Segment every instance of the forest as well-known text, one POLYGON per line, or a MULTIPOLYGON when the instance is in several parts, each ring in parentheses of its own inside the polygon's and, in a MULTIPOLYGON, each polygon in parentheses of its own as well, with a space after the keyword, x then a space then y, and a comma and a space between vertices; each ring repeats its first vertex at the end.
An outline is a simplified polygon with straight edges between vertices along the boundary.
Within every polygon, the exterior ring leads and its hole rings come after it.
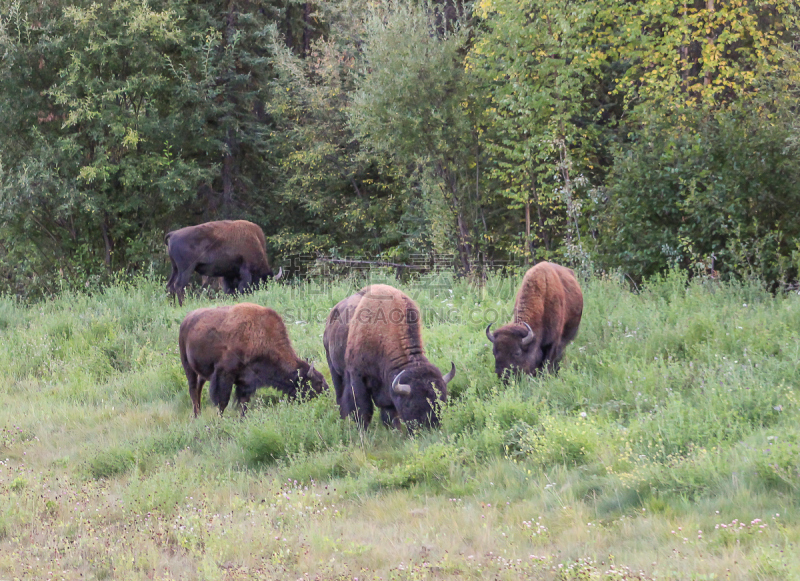
POLYGON ((479 274, 496 265, 553 260, 587 273, 620 272, 636 283, 671 268, 728 280, 760 279, 773 290, 796 286, 800 264, 800 131, 797 113, 800 72, 800 12, 794 0, 631 0, 513 0, 385 2, 360 0, 142 1, 125 0, 73 1, 0 0, 0 291, 37 299, 67 289, 90 288, 136 274, 166 275, 165 232, 214 219, 248 219, 263 227, 273 262, 287 266, 295 256, 373 259, 407 263, 417 256, 449 256, 459 277, 479 274))

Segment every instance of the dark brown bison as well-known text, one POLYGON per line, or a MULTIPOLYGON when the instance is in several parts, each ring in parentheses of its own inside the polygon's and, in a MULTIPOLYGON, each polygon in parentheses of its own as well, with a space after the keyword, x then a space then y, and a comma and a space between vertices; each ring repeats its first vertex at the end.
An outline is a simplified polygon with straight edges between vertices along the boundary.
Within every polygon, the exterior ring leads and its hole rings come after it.
POLYGON ((233 386, 236 385, 236 398, 244 415, 247 403, 258 387, 272 386, 293 398, 299 393, 314 396, 328 388, 325 378, 307 362, 298 358, 292 346, 282 319, 274 310, 250 303, 242 303, 237 305, 198 309, 189 313, 180 325, 179 338, 180 356, 188 381, 195 417, 199 414, 202 388, 206 381, 210 382, 209 394, 212 402, 223 412, 228 404, 233 386))
POLYGON ((401 421, 433 426, 439 424, 434 407, 437 401, 446 401, 447 385, 455 375, 455 366, 451 363, 451 371, 443 377, 439 369, 428 361, 422 345, 420 312, 416 304, 401 291, 386 285, 371 285, 336 305, 327 319, 323 340, 342 419, 354 413, 356 421, 363 427, 369 426, 375 405, 379 408, 384 424, 399 427, 401 421))
POLYGON ((183 303, 184 289, 194 271, 206 277, 222 277, 224 291, 228 294, 246 291, 251 284, 257 284, 267 280, 280 278, 282 270, 275 276, 267 258, 265 238, 262 229, 258 225, 242 220, 222 220, 191 226, 172 231, 166 234, 165 238, 172 269, 167 285, 168 292, 178 297, 179 305, 183 303))
POLYGON ((542 262, 527 270, 517 295, 514 311, 514 321, 492 332, 490 323, 486 329, 486 335, 493 345, 496 374, 503 379, 506 371, 519 370, 534 376, 543 367, 556 372, 566 346, 577 334, 583 310, 583 297, 580 287, 572 270, 549 262, 542 262))

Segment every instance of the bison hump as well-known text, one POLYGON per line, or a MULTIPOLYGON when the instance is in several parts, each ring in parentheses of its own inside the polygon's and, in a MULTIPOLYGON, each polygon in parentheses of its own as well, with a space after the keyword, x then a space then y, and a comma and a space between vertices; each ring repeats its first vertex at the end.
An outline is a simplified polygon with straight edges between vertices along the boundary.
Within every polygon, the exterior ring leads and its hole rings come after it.
POLYGON ((364 289, 364 295, 353 314, 348 340, 346 359, 349 365, 367 361, 374 367, 385 368, 400 368, 425 356, 421 336, 421 316, 417 305, 406 295, 397 289, 387 285, 373 285, 364 289))

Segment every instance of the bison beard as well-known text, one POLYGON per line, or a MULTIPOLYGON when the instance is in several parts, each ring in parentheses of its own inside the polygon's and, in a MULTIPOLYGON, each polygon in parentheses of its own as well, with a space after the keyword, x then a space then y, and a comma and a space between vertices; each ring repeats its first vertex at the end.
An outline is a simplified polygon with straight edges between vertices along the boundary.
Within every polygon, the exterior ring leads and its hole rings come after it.
POLYGON ((242 220, 235 221, 223 220, 182 228, 168 233, 165 238, 172 269, 166 288, 170 294, 177 296, 180 306, 184 299, 184 289, 194 271, 206 277, 222 277, 224 291, 228 294, 245 292, 253 284, 257 284, 272 279, 278 280, 282 274, 282 269, 275 277, 267 258, 265 237, 260 227, 250 222, 242 220))
POLYGON ((502 380, 509 372, 520 371, 534 376, 543 369, 557 371, 566 346, 577 334, 582 314, 583 304, 582 292, 572 270, 547 262, 542 262, 527 270, 517 295, 514 312, 514 322, 498 329, 493 333, 489 324, 486 329, 487 337, 493 345, 496 373, 502 380))
POLYGON ((329 315, 323 339, 341 416, 345 418, 353 413, 360 426, 367 427, 371 421, 375 406, 381 409, 381 418, 385 424, 399 427, 401 421, 433 426, 438 423, 435 407, 438 402, 447 400, 447 383, 455 376, 455 367, 451 363, 451 370, 444 378, 438 369, 428 361, 422 345, 419 310, 412 300, 400 291, 386 285, 374 285, 367 287, 336 305, 329 315))
POLYGON ((272 386, 291 397, 301 393, 313 397, 329 387, 322 374, 295 354, 282 319, 274 310, 248 303, 233 306, 198 309, 189 313, 181 324, 179 335, 180 358, 187 377, 195 417, 199 416, 202 387, 208 380, 210 400, 223 412, 228 405, 234 384, 236 388, 236 398, 244 415, 247 403, 258 387, 272 386))

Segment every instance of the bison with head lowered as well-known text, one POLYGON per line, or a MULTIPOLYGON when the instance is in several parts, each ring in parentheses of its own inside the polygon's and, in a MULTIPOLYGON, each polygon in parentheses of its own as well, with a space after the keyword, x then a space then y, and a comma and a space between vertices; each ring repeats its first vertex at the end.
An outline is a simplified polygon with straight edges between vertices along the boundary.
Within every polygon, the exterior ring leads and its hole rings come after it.
POLYGON ((421 318, 419 308, 407 295, 389 285, 371 285, 336 305, 327 319, 323 340, 342 419, 352 414, 363 428, 369 425, 376 405, 385 424, 399 427, 401 422, 431 426, 439 424, 435 404, 447 399, 447 385, 455 376, 455 366, 451 363, 451 371, 443 376, 440 370, 428 361, 423 348, 421 333, 421 318))
POLYGON ((492 332, 490 323, 486 329, 486 335, 493 345, 496 373, 502 379, 507 372, 520 371, 535 376, 543 367, 556 372, 566 346, 577 334, 583 310, 583 297, 580 287, 572 270, 549 262, 540 262, 526 272, 516 298, 514 313, 514 321, 492 332))
POLYGON ((180 325, 179 338, 180 357, 188 380, 195 418, 200 412, 200 401, 203 385, 208 380, 210 400, 223 412, 228 405, 233 387, 236 386, 236 398, 244 415, 247 403, 258 387, 272 386, 291 397, 301 394, 315 396, 328 388, 324 376, 311 365, 297 356, 292 346, 282 319, 274 310, 249 303, 242 303, 237 305, 198 309, 189 313, 180 325))
POLYGON ((246 291, 250 285, 281 277, 282 270, 275 276, 267 258, 265 237, 262 229, 254 223, 242 220, 222 220, 191 226, 172 231, 166 234, 165 238, 172 269, 167 285, 168 292, 178 297, 179 305, 183 303, 184 289, 194 271, 206 277, 222 277, 224 290, 228 294, 246 291))

